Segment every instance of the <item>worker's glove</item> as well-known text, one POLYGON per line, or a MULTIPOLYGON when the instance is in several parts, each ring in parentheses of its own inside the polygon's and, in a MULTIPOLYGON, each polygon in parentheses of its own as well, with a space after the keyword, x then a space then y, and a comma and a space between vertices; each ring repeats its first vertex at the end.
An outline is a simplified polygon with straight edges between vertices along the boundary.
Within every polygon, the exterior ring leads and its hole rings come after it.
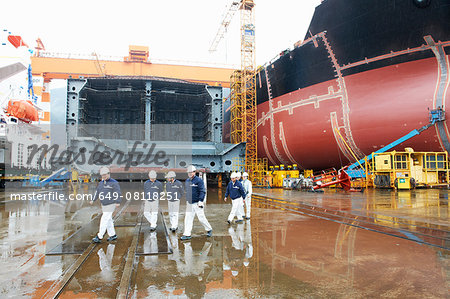
POLYGON ((205 207, 204 206, 203 202, 199 201, 198 203, 198 207, 201 208, 205 207))

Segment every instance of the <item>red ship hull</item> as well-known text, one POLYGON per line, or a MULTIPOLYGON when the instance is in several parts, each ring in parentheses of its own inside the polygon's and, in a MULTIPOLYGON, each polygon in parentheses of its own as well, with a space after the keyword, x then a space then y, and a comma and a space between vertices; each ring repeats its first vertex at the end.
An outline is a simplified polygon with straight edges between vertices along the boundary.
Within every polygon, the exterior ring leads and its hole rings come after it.
MULTIPOLYGON (((436 97, 440 96, 444 111, 450 94, 449 87, 450 76, 442 76, 441 69, 436 58, 428 58, 384 67, 346 76, 337 76, 336 80, 327 81, 288 93, 258 105, 258 157, 267 157, 270 164, 298 164, 305 169, 324 169, 332 166, 337 167, 347 164, 352 158, 352 151, 358 158, 369 154, 410 132, 429 123, 427 109, 435 109, 440 102, 436 97), (440 88, 441 95, 437 95, 440 88), (443 83, 445 88, 442 94, 443 83)), ((397 147, 399 149, 410 147, 417 151, 445 151, 442 139, 449 140, 448 120, 445 124, 445 137, 434 126, 397 147)), ((447 70, 450 69, 448 55, 446 55, 447 70)))

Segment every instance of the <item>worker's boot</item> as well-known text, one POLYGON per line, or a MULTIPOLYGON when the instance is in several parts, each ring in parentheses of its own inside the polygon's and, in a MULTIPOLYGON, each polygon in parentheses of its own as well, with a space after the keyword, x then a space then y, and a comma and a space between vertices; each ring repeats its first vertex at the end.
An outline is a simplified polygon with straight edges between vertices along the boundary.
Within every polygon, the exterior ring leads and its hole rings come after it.
POLYGON ((115 235, 113 236, 108 237, 107 241, 109 242, 110 241, 118 240, 116 239, 118 238, 117 235, 115 235))

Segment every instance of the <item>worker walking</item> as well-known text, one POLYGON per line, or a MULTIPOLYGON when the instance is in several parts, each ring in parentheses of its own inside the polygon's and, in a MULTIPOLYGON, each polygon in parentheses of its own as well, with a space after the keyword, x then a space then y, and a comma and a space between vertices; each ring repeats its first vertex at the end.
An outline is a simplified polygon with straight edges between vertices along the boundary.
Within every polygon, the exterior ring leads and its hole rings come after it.
POLYGON ((241 172, 236 172, 236 177, 237 181, 242 182, 241 176, 241 172))
MULTIPOLYGON (((236 216, 241 215, 244 217, 245 214, 244 211, 245 198, 243 198, 242 203, 242 205, 239 205, 237 210, 236 212, 236 216)), ((243 184, 242 175, 242 173, 238 171, 237 173, 236 171, 236 180, 242 184, 243 184)))
POLYGON ((203 202, 204 204, 205 207, 207 203, 207 197, 208 193, 207 188, 207 177, 206 172, 199 172, 198 175, 199 178, 202 179, 205 187, 205 197, 203 202))
POLYGON ((100 200, 102 207, 102 215, 100 221, 99 231, 97 235, 91 240, 96 243, 100 243, 104 235, 107 231, 109 237, 108 237, 107 241, 113 241, 117 239, 117 235, 116 234, 112 217, 114 211, 116 207, 120 205, 122 196, 120 187, 118 182, 110 177, 110 171, 108 167, 102 167, 99 172, 101 176, 101 181, 98 185, 93 200, 89 203, 91 204, 98 199, 100 200))
POLYGON ((167 181, 166 184, 166 197, 168 201, 168 206, 170 222, 170 229, 173 233, 178 229, 179 209, 180 204, 180 200, 184 194, 184 190, 183 185, 179 180, 176 180, 176 175, 174 171, 169 171, 166 176, 167 181))
POLYGON ((226 191, 224 201, 226 201, 228 196, 232 199, 232 208, 227 221, 230 225, 235 216, 238 217, 236 223, 243 223, 243 212, 242 214, 243 206, 243 201, 245 198, 245 191, 241 183, 237 179, 237 175, 234 171, 230 176, 231 180, 228 185, 226 191))
POLYGON ((246 210, 245 219, 250 219, 251 202, 252 190, 252 184, 250 180, 248 178, 248 173, 246 172, 244 172, 242 176, 243 178, 242 184, 246 194, 244 202, 245 210, 246 210))
POLYGON ((203 202, 205 197, 206 191, 204 185, 203 180, 196 176, 196 168, 191 164, 187 169, 188 174, 188 178, 185 183, 186 201, 186 211, 184 225, 184 233, 180 240, 187 240, 191 239, 191 234, 193 223, 194 218, 196 214, 201 223, 204 227, 206 231, 206 235, 211 238, 212 234, 212 228, 205 216, 204 211, 204 206, 203 202))
POLYGON ((145 218, 149 221, 150 225, 150 230, 155 232, 157 225, 157 221, 160 197, 163 192, 163 187, 162 183, 156 180, 157 176, 156 171, 152 170, 149 173, 149 179, 144 184, 144 196, 146 200, 144 208, 144 214, 145 218))

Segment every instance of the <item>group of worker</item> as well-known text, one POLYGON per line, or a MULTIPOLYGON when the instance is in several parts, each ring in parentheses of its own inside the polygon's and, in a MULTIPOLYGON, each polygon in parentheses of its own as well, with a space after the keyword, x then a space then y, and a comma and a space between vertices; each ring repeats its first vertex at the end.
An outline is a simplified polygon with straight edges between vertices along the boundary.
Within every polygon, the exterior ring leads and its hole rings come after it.
POLYGON ((245 215, 245 219, 250 219, 250 218, 252 187, 251 181, 248 178, 248 173, 244 172, 242 175, 242 181, 241 178, 241 172, 232 172, 230 178, 231 180, 227 186, 224 201, 226 201, 229 196, 232 201, 232 208, 227 220, 230 225, 236 215, 237 219, 236 223, 242 223, 244 215, 244 205, 246 210, 245 215))
MULTIPOLYGON (((171 232, 177 232, 178 226, 180 199, 185 195, 186 203, 186 210, 184 222, 184 232, 180 240, 187 240, 191 239, 191 233, 194 219, 196 215, 206 232, 206 236, 212 237, 212 228, 205 215, 204 210, 204 202, 206 194, 206 190, 205 185, 202 179, 196 175, 196 167, 192 165, 187 168, 188 178, 185 182, 184 186, 176 177, 175 172, 169 171, 166 176, 165 191, 162 183, 156 179, 157 175, 156 171, 152 170, 148 173, 149 179, 144 184, 144 197, 145 195, 144 216, 150 224, 150 230, 155 232, 157 225, 157 221, 159 210, 159 201, 164 199, 168 201, 168 206, 171 232)), ((107 241, 113 241, 117 239, 112 216, 115 209, 120 205, 122 197, 121 190, 118 182, 110 177, 110 171, 108 167, 102 167, 99 172, 101 176, 101 182, 99 183, 91 204, 99 198, 102 206, 102 215, 98 234, 93 238, 92 242, 100 243, 107 231, 109 236, 107 241)), ((245 219, 250 219, 250 215, 252 186, 249 180, 246 172, 242 175, 243 181, 240 173, 234 172, 231 175, 231 180, 227 187, 224 200, 229 196, 232 200, 232 208, 227 221, 230 225, 235 216, 237 217, 236 223, 242 223, 244 215, 244 204, 246 209, 245 219)))

